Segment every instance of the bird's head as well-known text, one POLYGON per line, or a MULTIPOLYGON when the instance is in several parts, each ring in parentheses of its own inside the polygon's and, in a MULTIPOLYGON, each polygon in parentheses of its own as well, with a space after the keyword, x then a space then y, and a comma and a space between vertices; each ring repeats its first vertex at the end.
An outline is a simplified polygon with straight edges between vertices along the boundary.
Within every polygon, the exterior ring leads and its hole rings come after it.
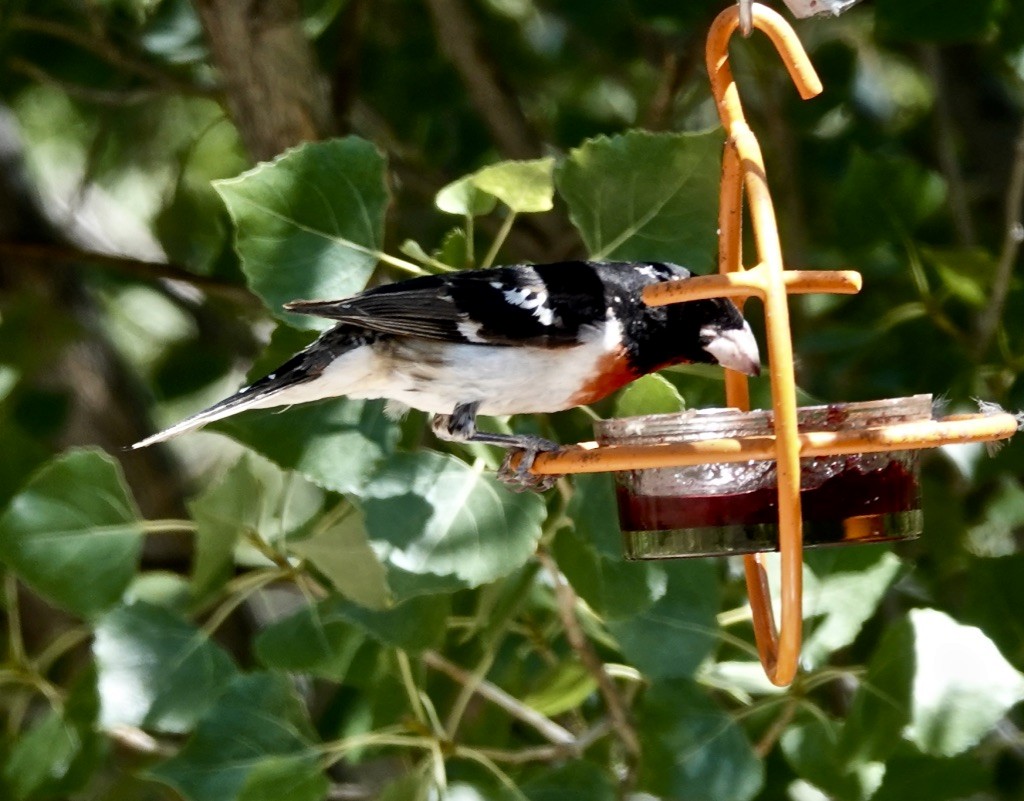
POLYGON ((635 360, 642 373, 679 363, 698 363, 715 364, 752 376, 760 374, 760 355, 758 345, 749 325, 732 301, 724 298, 713 298, 690 301, 659 307, 649 307, 632 331, 635 348, 635 360))
POLYGON ((710 303, 707 321, 698 330, 700 347, 707 356, 703 361, 709 361, 750 376, 760 375, 761 365, 758 345, 749 324, 731 301, 724 299, 712 299, 708 301, 698 301, 694 303, 710 303))

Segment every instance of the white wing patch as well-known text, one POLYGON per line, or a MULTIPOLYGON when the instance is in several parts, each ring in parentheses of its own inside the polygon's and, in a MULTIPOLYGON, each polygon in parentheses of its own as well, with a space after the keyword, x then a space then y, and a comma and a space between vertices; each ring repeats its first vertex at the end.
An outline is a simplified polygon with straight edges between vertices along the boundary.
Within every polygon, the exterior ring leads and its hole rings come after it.
POLYGON ((555 324, 558 319, 548 304, 549 300, 549 295, 546 289, 539 286, 521 287, 506 290, 502 293, 508 304, 530 311, 543 326, 550 326, 555 324))

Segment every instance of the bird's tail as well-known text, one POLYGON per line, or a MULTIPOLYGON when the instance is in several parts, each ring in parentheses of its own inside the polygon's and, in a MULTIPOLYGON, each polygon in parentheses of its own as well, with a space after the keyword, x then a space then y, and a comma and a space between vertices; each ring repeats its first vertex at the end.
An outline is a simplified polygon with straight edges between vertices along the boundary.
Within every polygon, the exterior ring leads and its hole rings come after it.
MULTIPOLYGON (((266 401, 266 393, 256 389, 261 382, 242 388, 238 393, 163 430, 141 440, 130 446, 132 450, 143 448, 159 443, 248 409, 262 407, 261 400, 266 401)), ((276 402, 268 405, 278 405, 276 402)))
POLYGON ((366 336, 349 326, 337 326, 270 374, 239 390, 233 395, 168 428, 143 439, 130 446, 132 450, 143 448, 169 439, 249 409, 269 408, 345 394, 347 388, 337 381, 327 382, 319 381, 329 365, 338 364, 344 356, 367 342, 366 336))

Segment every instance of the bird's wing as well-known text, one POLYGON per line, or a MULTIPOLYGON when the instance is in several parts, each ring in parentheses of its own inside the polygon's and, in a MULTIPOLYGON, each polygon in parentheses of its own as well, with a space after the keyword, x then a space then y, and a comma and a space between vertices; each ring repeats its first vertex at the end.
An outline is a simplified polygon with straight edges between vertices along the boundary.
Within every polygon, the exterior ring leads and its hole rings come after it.
POLYGON ((531 345, 539 347, 563 347, 578 343, 582 327, 604 321, 605 311, 604 285, 592 266, 584 262, 569 262, 547 265, 522 265, 417 278, 375 288, 347 299, 335 301, 298 301, 285 305, 290 311, 324 317, 378 332, 452 342, 499 345, 531 345))

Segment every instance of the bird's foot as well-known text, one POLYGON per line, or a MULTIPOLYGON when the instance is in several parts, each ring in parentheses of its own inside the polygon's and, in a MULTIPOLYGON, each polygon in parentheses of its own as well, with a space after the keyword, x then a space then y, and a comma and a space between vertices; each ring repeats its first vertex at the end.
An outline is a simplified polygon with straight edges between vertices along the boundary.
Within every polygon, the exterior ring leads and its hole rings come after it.
POLYGON ((527 491, 544 492, 552 488, 560 476, 556 475, 537 475, 530 471, 539 453, 561 450, 561 446, 553 441, 534 436, 517 437, 517 444, 507 451, 498 473, 498 479, 510 489, 517 492, 527 491))

